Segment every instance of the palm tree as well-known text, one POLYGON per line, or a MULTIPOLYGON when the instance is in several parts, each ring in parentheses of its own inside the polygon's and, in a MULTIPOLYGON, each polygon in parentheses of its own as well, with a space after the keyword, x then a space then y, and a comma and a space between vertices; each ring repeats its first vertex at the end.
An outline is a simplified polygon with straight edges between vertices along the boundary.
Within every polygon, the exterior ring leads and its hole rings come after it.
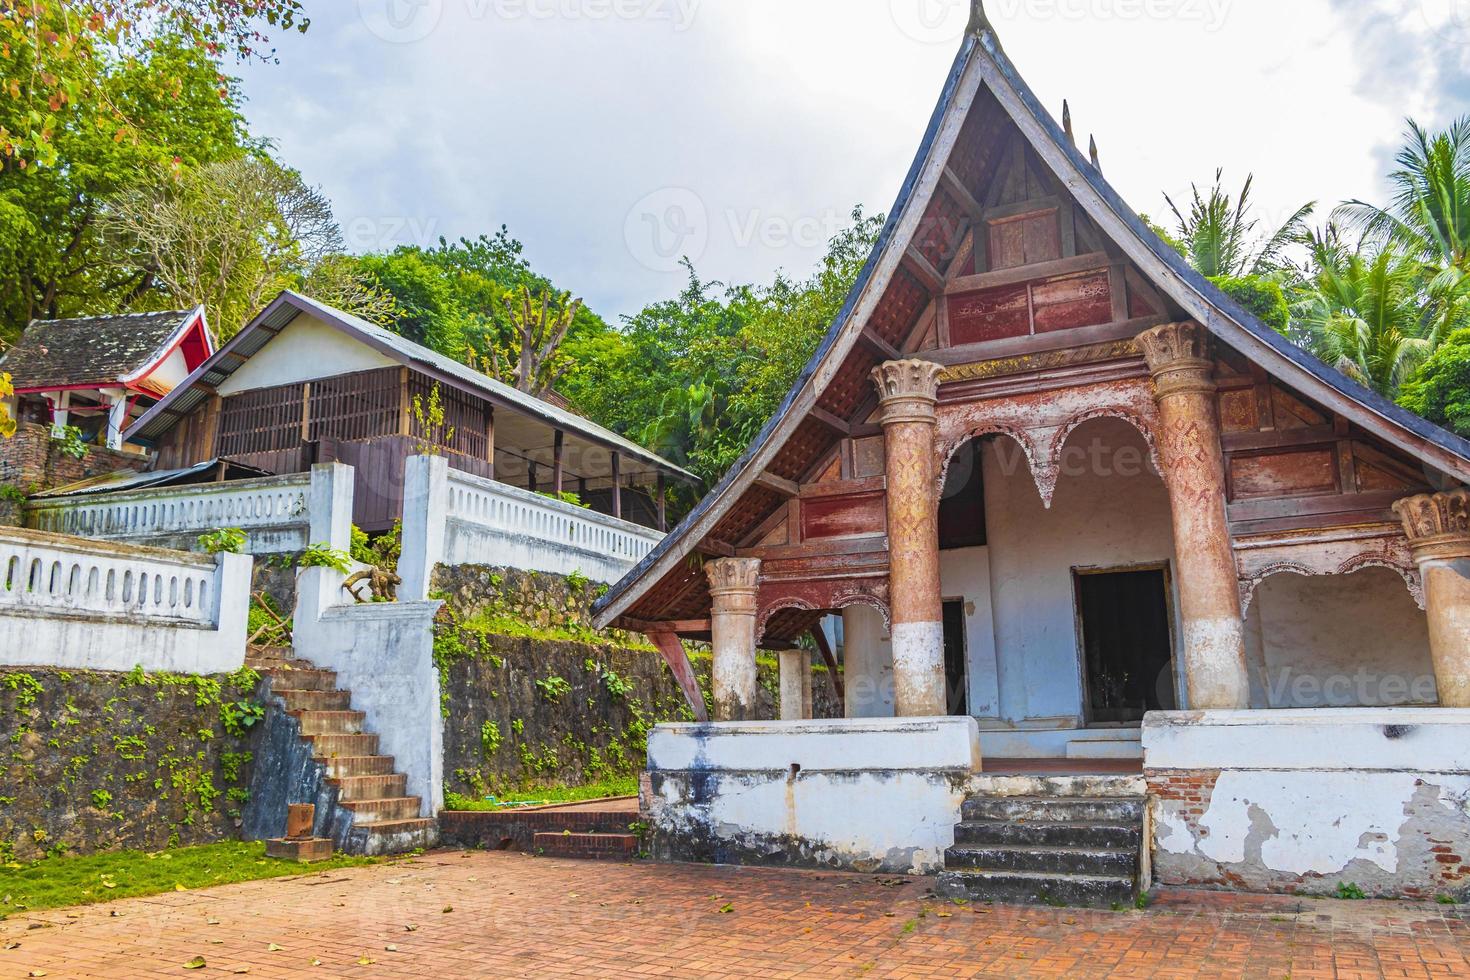
POLYGON ((1335 210, 1333 218, 1362 233, 1365 240, 1384 248, 1393 248, 1422 264, 1422 276, 1429 301, 1428 317, 1441 321, 1433 328, 1436 336, 1446 336, 1470 289, 1470 117, 1461 117, 1442 132, 1430 133, 1411 119, 1404 146, 1396 156, 1397 169, 1389 177, 1394 190, 1392 202, 1386 209, 1354 199, 1335 210))
MULTIPOLYGON (((1339 230, 1330 224, 1324 233, 1311 239, 1310 283, 1294 311, 1297 324, 1308 335, 1310 347, 1322 360, 1383 395, 1394 397, 1400 386, 1432 352, 1438 339, 1423 319, 1419 264, 1390 248, 1349 249, 1342 244, 1339 230)), ((1460 303, 1456 322, 1463 322, 1465 305, 1460 303)))
POLYGON ((1216 171, 1214 183, 1206 196, 1197 185, 1191 185, 1192 199, 1186 215, 1166 193, 1165 198, 1178 223, 1172 237, 1176 246, 1195 269, 1211 279, 1269 275, 1284 268, 1283 252, 1291 245, 1305 241, 1308 236, 1306 221, 1315 208, 1315 201, 1299 207, 1284 224, 1263 240, 1255 233, 1260 220, 1251 215, 1253 205, 1250 199, 1254 176, 1249 174, 1237 198, 1222 187, 1223 169, 1216 171))

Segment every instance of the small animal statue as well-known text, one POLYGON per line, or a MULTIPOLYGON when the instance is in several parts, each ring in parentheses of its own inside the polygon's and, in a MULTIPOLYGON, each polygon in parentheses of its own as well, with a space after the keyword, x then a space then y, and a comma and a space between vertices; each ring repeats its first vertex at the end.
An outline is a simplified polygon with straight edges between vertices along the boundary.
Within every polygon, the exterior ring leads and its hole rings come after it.
POLYGON ((381 602, 396 602, 396 590, 402 581, 399 575, 377 566, 372 566, 352 574, 344 582, 342 587, 350 593, 358 603, 381 602), (365 596, 359 592, 359 586, 366 581, 368 594, 365 596))

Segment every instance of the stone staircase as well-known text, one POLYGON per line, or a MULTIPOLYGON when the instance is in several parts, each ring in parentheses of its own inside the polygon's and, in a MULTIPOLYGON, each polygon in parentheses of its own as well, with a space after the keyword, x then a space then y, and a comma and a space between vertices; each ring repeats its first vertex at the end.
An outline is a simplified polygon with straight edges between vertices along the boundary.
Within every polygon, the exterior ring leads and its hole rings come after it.
POLYGON ((1131 907, 1138 897, 1144 829, 1145 796, 1133 780, 1043 780, 1008 780, 1012 795, 982 791, 963 802, 962 822, 955 827, 955 845, 946 851, 946 870, 939 876, 938 891, 947 897, 989 902, 1111 908, 1131 907))
POLYGON ((445 811, 439 816, 444 840, 461 846, 491 849, 511 849, 548 857, 612 860, 632 860, 638 855, 641 841, 633 829, 640 818, 636 799, 631 798, 517 810, 483 811, 445 811))
POLYGON ((299 738, 308 748, 313 762, 323 770, 321 776, 329 801, 326 813, 318 814, 318 831, 336 841, 338 847, 347 853, 372 855, 400 853, 433 846, 437 841, 437 821, 421 816, 422 799, 407 794, 407 774, 396 771, 393 757, 379 754, 379 735, 365 730, 365 712, 352 709, 352 692, 336 687, 336 674, 297 657, 291 651, 277 648, 251 651, 250 664, 270 681, 270 693, 299 728, 299 738))

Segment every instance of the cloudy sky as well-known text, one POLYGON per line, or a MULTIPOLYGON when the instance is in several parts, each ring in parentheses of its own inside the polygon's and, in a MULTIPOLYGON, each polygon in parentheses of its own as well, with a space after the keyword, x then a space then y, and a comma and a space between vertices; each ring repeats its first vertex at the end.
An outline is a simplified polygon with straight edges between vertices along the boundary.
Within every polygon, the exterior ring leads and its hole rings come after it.
MULTIPOLYGON (((251 128, 276 140, 282 157, 330 195, 352 248, 363 251, 491 232, 504 223, 524 243, 532 264, 611 319, 678 292, 678 251, 689 253, 703 279, 764 282, 779 268, 804 275, 854 205, 884 212, 893 201, 953 59, 966 18, 967 0, 327 0, 310 3, 314 24, 306 36, 279 39, 280 64, 244 70, 251 128)), ((1013 60, 1054 113, 1069 98, 1080 137, 1096 134, 1106 175, 1136 208, 1160 217, 1164 191, 1177 197, 1222 166, 1231 185, 1253 172, 1263 225, 1307 201, 1379 196, 1407 115, 1435 126, 1470 111, 1470 0, 987 0, 987 10, 1013 60)))

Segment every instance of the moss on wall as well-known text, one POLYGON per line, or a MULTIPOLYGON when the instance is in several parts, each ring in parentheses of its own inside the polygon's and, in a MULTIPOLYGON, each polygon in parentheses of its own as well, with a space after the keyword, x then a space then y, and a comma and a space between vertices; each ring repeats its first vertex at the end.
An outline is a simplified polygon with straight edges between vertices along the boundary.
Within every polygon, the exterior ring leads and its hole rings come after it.
POLYGON ((25 860, 65 852, 86 853, 120 847, 153 849, 233 838, 238 814, 247 797, 250 728, 260 709, 254 698, 258 677, 248 669, 226 676, 125 673, 0 668, 0 773, 0 861, 25 860))
MULTIPOLYGON (((647 733, 656 723, 693 720, 680 689, 660 655, 640 635, 592 629, 588 610, 598 588, 583 581, 505 569, 462 566, 435 570, 436 595, 447 603, 436 626, 435 657, 440 673, 443 708, 446 791, 474 798, 547 786, 577 786, 635 774, 645 766, 647 733)), ((775 717, 780 675, 775 657, 758 657, 761 717, 775 717)), ((823 668, 818 670, 814 686, 815 714, 833 718, 841 713, 823 668)), ((708 701, 710 657, 707 651, 691 649, 691 659, 708 701)))

